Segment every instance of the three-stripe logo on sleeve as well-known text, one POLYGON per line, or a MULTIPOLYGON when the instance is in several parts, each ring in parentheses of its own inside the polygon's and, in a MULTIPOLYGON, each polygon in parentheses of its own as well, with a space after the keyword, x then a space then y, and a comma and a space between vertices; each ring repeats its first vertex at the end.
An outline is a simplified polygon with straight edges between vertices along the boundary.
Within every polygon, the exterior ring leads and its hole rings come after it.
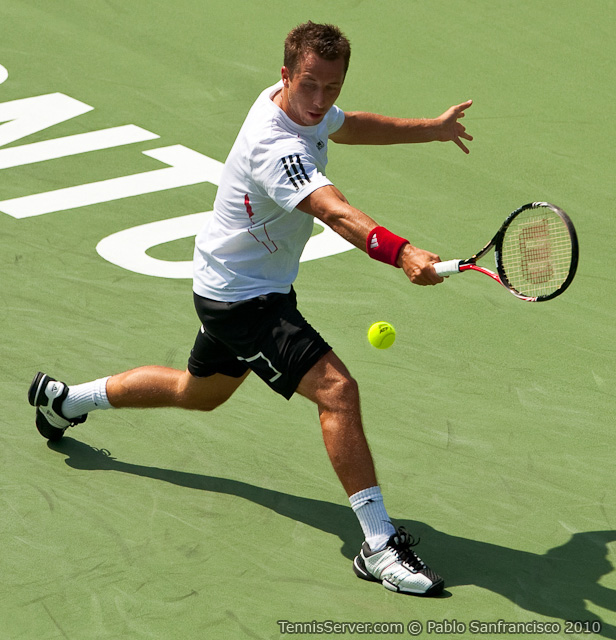
POLYGON ((310 179, 301 161, 299 154, 293 154, 283 157, 281 160, 283 166, 288 177, 296 191, 299 191, 301 187, 310 182, 310 179))

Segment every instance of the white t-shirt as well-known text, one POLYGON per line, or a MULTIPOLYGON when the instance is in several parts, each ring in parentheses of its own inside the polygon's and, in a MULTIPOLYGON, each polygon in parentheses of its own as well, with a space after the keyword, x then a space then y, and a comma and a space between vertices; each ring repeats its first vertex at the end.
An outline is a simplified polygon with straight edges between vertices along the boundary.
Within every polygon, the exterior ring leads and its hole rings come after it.
POLYGON ((280 82, 261 93, 249 112, 226 161, 214 205, 214 211, 197 237, 194 255, 194 291, 203 297, 228 302, 246 299, 274 292, 288 293, 298 273, 300 256, 313 230, 313 217, 294 208, 317 188, 332 184, 325 176, 328 136, 339 129, 344 121, 344 112, 334 105, 317 126, 302 126, 293 122, 271 99, 283 86, 280 82))

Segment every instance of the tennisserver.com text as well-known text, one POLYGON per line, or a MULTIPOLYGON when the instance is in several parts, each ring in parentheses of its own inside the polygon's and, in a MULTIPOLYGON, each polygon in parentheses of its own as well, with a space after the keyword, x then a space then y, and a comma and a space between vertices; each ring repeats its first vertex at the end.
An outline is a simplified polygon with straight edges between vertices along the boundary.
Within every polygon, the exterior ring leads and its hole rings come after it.
POLYGON ((592 635, 601 633, 602 626, 600 621, 583 621, 547 622, 538 621, 518 622, 511 622, 500 619, 496 621, 487 621, 473 620, 466 622, 454 620, 428 620, 424 622, 413 620, 407 623, 397 622, 337 622, 332 620, 303 622, 294 622, 286 620, 277 621, 281 633, 291 635, 305 635, 309 634, 320 635, 407 635, 416 637, 422 635, 437 635, 452 636, 469 633, 479 636, 521 636, 536 635, 577 634, 592 635))

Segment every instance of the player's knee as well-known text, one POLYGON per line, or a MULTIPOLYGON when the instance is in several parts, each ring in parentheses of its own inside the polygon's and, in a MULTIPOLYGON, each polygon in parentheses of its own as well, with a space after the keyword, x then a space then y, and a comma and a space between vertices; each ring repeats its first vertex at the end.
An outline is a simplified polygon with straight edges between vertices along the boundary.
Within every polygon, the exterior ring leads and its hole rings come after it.
POLYGON ((351 410, 359 406, 359 389, 357 381, 348 374, 340 373, 334 377, 329 378, 322 398, 324 402, 330 404, 332 409, 351 410))
POLYGON ((203 393, 199 393, 194 391, 185 394, 184 399, 184 407, 191 410, 195 410, 205 412, 209 412, 214 410, 226 402, 229 397, 229 394, 217 392, 203 393))
POLYGON ((212 411, 221 405, 227 400, 228 395, 219 393, 214 389, 210 389, 201 384, 195 384, 195 379, 185 377, 184 380, 180 381, 176 392, 179 406, 185 409, 207 412, 212 411))
POLYGON ((344 378, 340 383, 341 386, 340 391, 342 397, 346 399, 350 402, 354 404, 359 402, 359 387, 357 381, 353 377, 349 376, 344 378))

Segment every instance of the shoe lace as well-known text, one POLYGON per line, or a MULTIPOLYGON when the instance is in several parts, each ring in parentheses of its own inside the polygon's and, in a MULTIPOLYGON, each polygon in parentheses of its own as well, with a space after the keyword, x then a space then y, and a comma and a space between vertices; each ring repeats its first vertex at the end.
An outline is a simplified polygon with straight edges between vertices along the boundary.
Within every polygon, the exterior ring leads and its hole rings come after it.
POLYGON ((419 544, 420 538, 415 539, 412 535, 407 532, 405 528, 401 526, 397 531, 398 543, 395 547, 397 552, 399 561, 409 566, 417 572, 426 568, 426 565, 412 549, 419 544))

